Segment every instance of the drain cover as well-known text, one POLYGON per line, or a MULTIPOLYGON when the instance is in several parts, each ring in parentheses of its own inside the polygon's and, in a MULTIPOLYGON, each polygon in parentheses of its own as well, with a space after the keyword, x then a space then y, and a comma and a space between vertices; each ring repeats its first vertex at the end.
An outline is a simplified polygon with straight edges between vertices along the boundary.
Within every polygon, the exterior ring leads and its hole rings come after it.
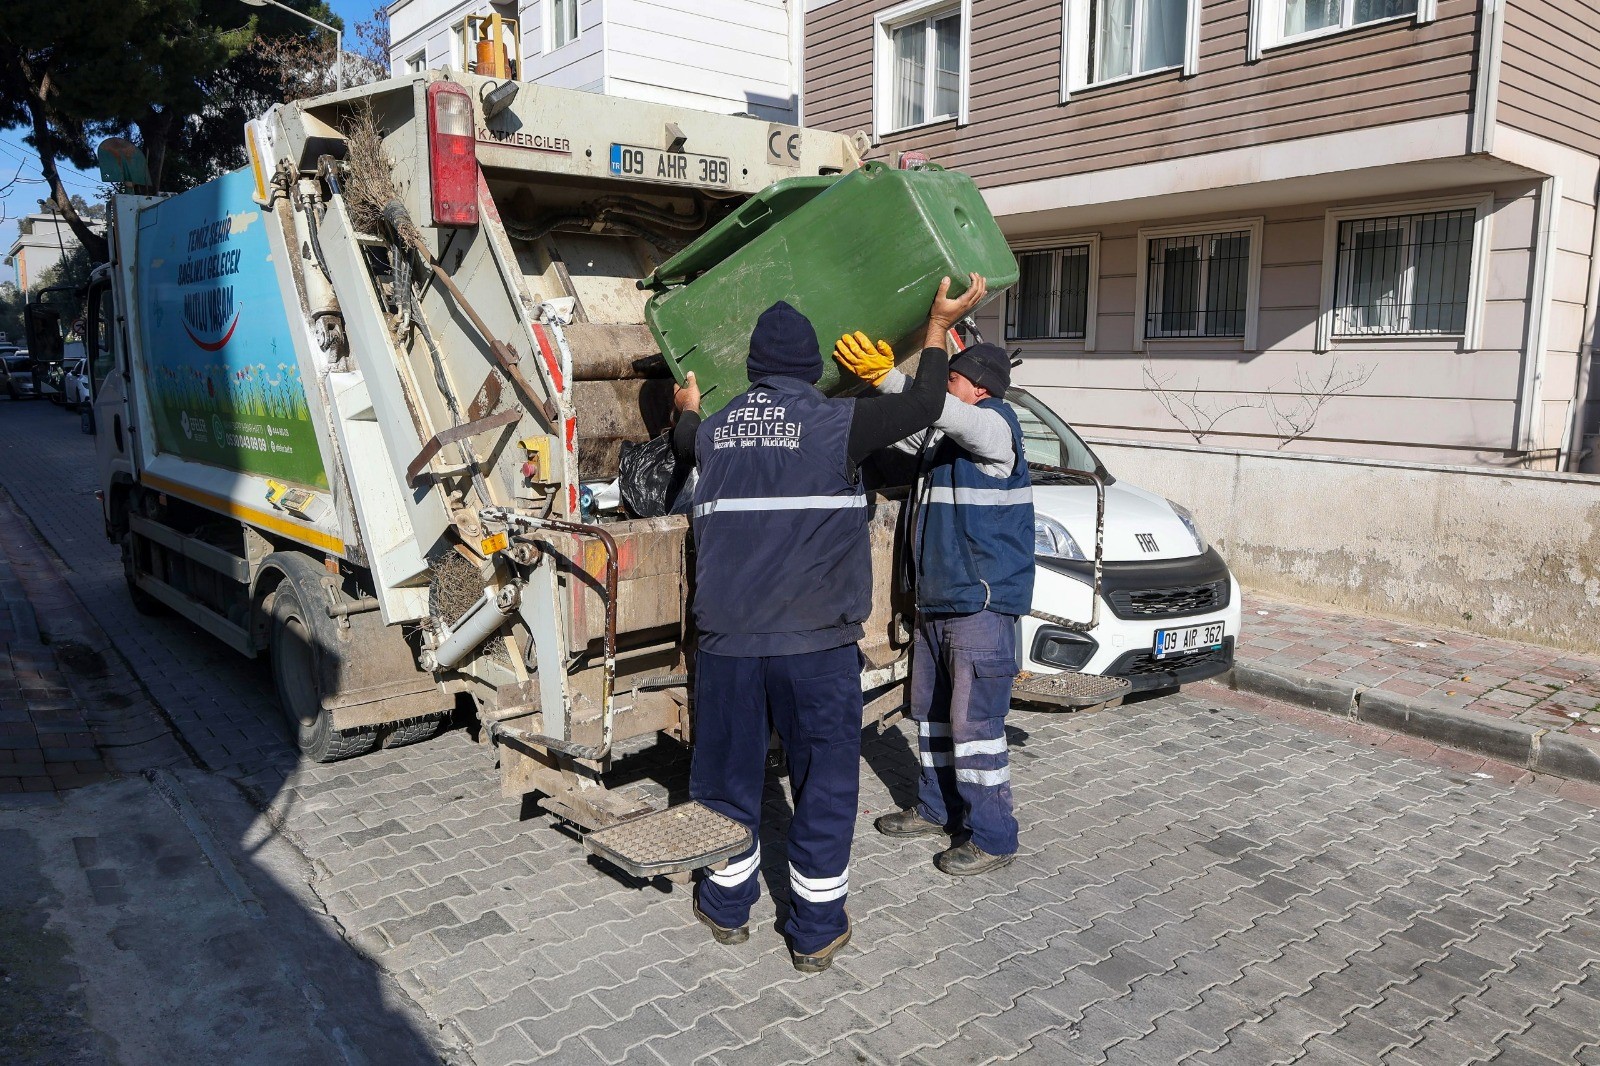
POLYGON ((1037 675, 1025 672, 1019 675, 1013 685, 1013 698, 1018 701, 1076 710, 1103 706, 1119 702, 1131 689, 1127 679, 1069 672, 1046 675, 1037 675))
POLYGON ((587 850, 637 876, 648 877, 684 872, 708 866, 748 849, 752 843, 750 833, 744 826, 696 802, 688 802, 588 833, 584 839, 587 850))

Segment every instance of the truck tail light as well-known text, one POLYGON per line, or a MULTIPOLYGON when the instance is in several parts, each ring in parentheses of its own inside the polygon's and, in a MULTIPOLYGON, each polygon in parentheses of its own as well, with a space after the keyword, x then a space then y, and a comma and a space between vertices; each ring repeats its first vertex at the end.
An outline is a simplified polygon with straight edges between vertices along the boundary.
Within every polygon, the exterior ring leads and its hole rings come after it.
POLYGON ((438 81, 427 87, 429 149, 433 220, 435 225, 476 226, 479 222, 477 197, 478 175, 471 99, 464 88, 454 83, 438 81))

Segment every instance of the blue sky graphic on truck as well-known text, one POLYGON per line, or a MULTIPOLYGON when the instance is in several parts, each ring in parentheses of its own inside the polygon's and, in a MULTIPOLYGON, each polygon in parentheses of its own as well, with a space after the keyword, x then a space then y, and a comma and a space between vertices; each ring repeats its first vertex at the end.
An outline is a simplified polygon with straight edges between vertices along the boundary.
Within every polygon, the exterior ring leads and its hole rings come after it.
POLYGON ((248 171, 237 171, 148 208, 140 216, 138 283, 142 290, 146 390, 154 408, 158 451, 225 468, 325 489, 327 482, 266 231, 270 218, 250 199, 254 184, 248 171))

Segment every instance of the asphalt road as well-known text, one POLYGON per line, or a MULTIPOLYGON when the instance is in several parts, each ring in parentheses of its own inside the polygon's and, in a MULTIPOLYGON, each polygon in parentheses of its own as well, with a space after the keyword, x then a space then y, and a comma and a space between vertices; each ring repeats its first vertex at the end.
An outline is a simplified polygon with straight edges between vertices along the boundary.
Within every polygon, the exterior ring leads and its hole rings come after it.
MULTIPOLYGON (((875 836, 870 819, 908 800, 915 775, 914 741, 903 727, 869 738, 851 886, 856 940, 829 973, 807 977, 792 971, 774 923, 787 898, 782 826, 788 810, 780 781, 769 782, 763 900, 748 945, 718 947, 692 919, 684 889, 634 881, 585 856, 575 839, 532 807, 499 797, 490 754, 459 728, 425 744, 330 766, 300 765, 285 738, 267 672, 179 620, 141 618, 127 603, 116 553, 100 534, 92 445, 73 418, 45 404, 0 402, 0 482, 70 569, 69 583, 192 749, 201 770, 244 785, 304 861, 305 879, 352 949, 370 955, 440 1028, 441 1038, 478 1063, 552 1062, 1027 1062, 1600 1063, 1600 822, 1591 808, 1336 737, 1208 686, 1086 717, 1014 712, 1009 727, 1023 855, 991 879, 953 880, 931 868, 932 843, 875 836)), ((665 745, 625 762, 618 774, 657 794, 681 787, 687 760, 665 745)))

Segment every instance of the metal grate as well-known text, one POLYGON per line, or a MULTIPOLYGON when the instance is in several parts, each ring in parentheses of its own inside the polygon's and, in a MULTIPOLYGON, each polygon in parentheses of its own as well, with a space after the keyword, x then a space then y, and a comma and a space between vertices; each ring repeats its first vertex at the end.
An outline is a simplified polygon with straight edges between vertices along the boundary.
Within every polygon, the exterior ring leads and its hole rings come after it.
POLYGON ((639 876, 653 876, 695 869, 711 864, 750 848, 751 835, 744 826, 696 802, 691 801, 591 832, 585 838, 586 849, 639 876))
POLYGON ((1466 326, 1476 210, 1468 209, 1345 221, 1340 224, 1334 323, 1334 334, 1340 336, 1465 333, 1466 326))
POLYGON ((1014 340, 1063 338, 1084 339, 1086 332, 1090 275, 1090 250, 1088 245, 1075 245, 1058 249, 1018 253, 1019 279, 1007 301, 1007 337, 1014 340))
POLYGON ((1105 705, 1114 701, 1120 701, 1130 690, 1129 682, 1125 678, 1083 674, 1070 671, 1051 675, 1020 674, 1013 685, 1013 698, 1019 702, 1041 704, 1071 708, 1082 708, 1105 705))
POLYGON ((1227 605, 1227 583, 1216 582, 1200 585, 1160 589, 1117 590, 1110 593, 1108 599, 1115 614, 1122 618, 1168 618, 1203 613, 1227 605))
POLYGON ((1251 237, 1248 229, 1230 232, 1153 238, 1148 243, 1145 338, 1180 337, 1242 337, 1245 331, 1251 237))

